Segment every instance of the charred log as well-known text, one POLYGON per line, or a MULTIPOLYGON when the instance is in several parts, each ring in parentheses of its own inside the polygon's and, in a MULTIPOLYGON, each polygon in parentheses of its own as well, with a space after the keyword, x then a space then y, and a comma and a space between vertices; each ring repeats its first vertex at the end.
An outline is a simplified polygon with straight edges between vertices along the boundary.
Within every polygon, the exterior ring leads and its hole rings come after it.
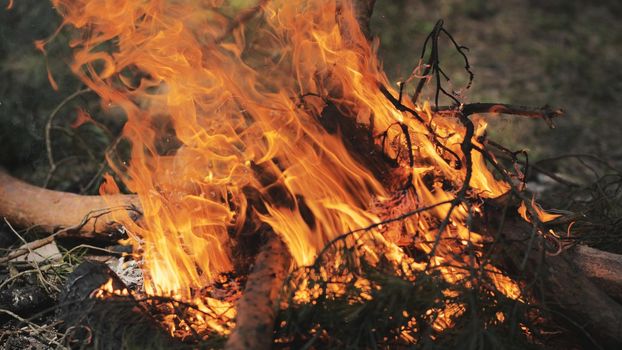
POLYGON ((130 347, 141 348, 151 348, 155 345, 161 348, 171 348, 181 345, 164 332, 162 328, 129 296, 106 296, 106 298, 97 298, 94 294, 105 284, 111 280, 113 290, 122 290, 126 288, 123 282, 104 263, 86 262, 81 264, 69 277, 62 291, 57 312, 60 319, 64 321, 66 329, 70 337, 70 345, 82 348, 86 347, 98 349, 117 349, 130 347))

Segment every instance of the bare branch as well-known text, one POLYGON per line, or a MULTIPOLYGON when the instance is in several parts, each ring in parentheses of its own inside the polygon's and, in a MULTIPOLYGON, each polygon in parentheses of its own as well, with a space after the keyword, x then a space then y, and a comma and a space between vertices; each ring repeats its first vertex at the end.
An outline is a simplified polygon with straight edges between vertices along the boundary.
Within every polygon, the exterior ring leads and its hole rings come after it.
POLYGON ((108 239, 119 236, 119 224, 115 222, 113 212, 120 210, 128 211, 131 217, 136 220, 141 216, 140 205, 137 197, 133 195, 115 195, 109 196, 105 199, 100 196, 88 196, 50 190, 31 185, 13 177, 0 167, 0 216, 4 217, 13 225, 23 228, 34 228, 48 232, 56 233, 61 236, 68 236, 75 235, 85 238, 93 238, 108 239))
POLYGON ((504 114, 534 118, 539 118, 544 120, 550 128, 554 128, 553 119, 563 116, 565 113, 563 109, 559 108, 554 108, 547 105, 540 107, 525 106, 497 103, 472 103, 459 106, 439 106, 436 111, 441 112, 460 111, 466 116, 474 114, 486 114, 490 113, 499 114, 504 114))

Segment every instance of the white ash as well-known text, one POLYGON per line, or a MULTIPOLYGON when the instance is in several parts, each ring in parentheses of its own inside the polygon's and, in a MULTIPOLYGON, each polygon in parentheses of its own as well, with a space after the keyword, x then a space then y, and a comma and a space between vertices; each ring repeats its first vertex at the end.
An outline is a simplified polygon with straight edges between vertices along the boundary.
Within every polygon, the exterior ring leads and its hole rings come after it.
POLYGON ((111 268, 130 290, 135 291, 142 291, 144 286, 143 274, 139 264, 136 260, 130 259, 126 260, 126 257, 122 257, 117 260, 112 260, 107 263, 110 268, 111 268))

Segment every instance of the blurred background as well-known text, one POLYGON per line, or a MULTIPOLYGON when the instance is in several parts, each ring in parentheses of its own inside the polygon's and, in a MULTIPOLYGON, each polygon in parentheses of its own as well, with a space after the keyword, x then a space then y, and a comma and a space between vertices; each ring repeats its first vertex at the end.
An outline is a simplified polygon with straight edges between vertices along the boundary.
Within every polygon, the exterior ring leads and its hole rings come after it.
MULTIPOLYGON (((418 62, 424 40, 438 19, 443 19, 447 28, 459 43, 469 48, 468 55, 475 77, 474 84, 465 97, 465 102, 495 102, 539 106, 547 104, 565 109, 568 115, 556 121, 557 129, 550 130, 543 121, 517 117, 491 117, 490 138, 513 150, 527 149, 530 163, 540 162, 546 169, 582 186, 590 186, 612 172, 617 174, 622 162, 622 30, 622 2, 618 0, 377 0, 371 26, 372 32, 379 38, 381 55, 387 75, 395 82, 407 77, 418 62), (578 155, 589 154, 595 158, 582 157, 551 159, 563 155, 578 155)), ((96 96, 80 91, 81 85, 68 71, 70 31, 61 31, 48 47, 46 56, 36 48, 34 42, 51 36, 61 21, 49 1, 19 0, 8 10, 8 0, 0 0, 0 164, 16 175, 40 186, 82 193, 96 193, 103 173, 107 170, 103 154, 116 146, 116 138, 124 119, 103 117, 96 96), (85 124, 78 118, 79 110, 87 110, 94 120, 85 124), (58 86, 58 92, 53 89, 48 78, 48 66, 58 86)), ((463 62, 447 42, 442 49, 441 63, 459 85, 464 79, 463 62)), ((566 197, 548 196, 549 204, 561 209, 576 205, 576 197, 569 201, 566 197)), ((551 181, 545 176, 530 172, 529 179, 536 187, 551 181)), ((618 186, 613 196, 619 199, 618 186)))
MULTIPOLYGON (((549 130, 542 121, 506 117, 490 126, 491 137, 512 149, 527 148, 533 160, 568 153, 593 153, 619 163, 622 159, 622 68, 622 23, 619 19, 622 14, 622 2, 615 0, 588 1, 583 0, 377 0, 371 28, 380 37, 385 69, 394 80, 406 76, 417 62, 424 38, 432 29, 437 19, 444 19, 445 26, 460 44, 469 47, 468 56, 476 77, 467 97, 468 102, 500 102, 523 105, 541 106, 546 104, 566 109, 567 117, 556 121, 556 130, 549 130)), ((462 62, 449 59, 442 62, 450 71, 459 69, 462 62)))

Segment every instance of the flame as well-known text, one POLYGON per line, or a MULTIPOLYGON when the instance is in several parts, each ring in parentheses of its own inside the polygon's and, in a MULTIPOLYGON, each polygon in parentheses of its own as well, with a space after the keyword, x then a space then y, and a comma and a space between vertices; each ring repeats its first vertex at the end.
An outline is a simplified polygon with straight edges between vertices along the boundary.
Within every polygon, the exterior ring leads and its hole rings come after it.
POLYGON ((113 280, 114 279, 110 278, 97 289, 94 290, 91 295, 92 298, 104 299, 108 296, 112 295, 123 296, 128 296, 129 292, 126 288, 120 289, 115 289, 113 280))
MULTIPOLYGON (((537 215, 539 222, 544 223, 554 220, 562 216, 561 214, 553 214, 548 212, 543 209, 535 202, 535 198, 532 197, 531 206, 537 215)), ((518 212, 522 218, 529 222, 532 222, 528 213, 527 207, 524 201, 519 205, 518 212)))
MULTIPOLYGON (((72 69, 81 81, 100 96, 104 107, 121 106, 128 118, 122 134, 132 143, 129 163, 110 158, 110 163, 129 189, 139 196, 145 216, 140 226, 127 217, 120 217, 127 227, 132 245, 143 261, 146 295, 166 295, 230 313, 230 303, 208 298, 197 299, 195 292, 213 282, 221 273, 233 271, 232 250, 237 235, 265 224, 285 241, 298 266, 311 264, 325 245, 340 234, 379 223, 389 215, 374 209, 374 203, 390 203, 397 186, 384 180, 405 175, 413 180, 400 199, 405 211, 443 203, 402 220, 406 239, 390 223, 370 229, 371 237, 385 246, 384 253, 394 264, 408 265, 411 270, 422 270, 426 266, 409 258, 398 245, 404 240, 413 241, 421 251, 434 254, 430 264, 439 267, 446 281, 455 282, 467 278, 466 272, 451 267, 453 262, 479 264, 462 251, 466 245, 481 247, 485 238, 468 228, 468 218, 474 215, 466 204, 451 205, 466 178, 465 159, 460 146, 467 130, 456 117, 437 117, 427 103, 419 107, 406 100, 402 103, 419 113, 424 123, 396 109, 378 87, 384 86, 397 97, 381 67, 374 48, 360 30, 350 1, 314 0, 277 0, 246 5, 262 13, 256 17, 253 31, 245 31, 242 21, 233 26, 227 14, 240 9, 217 0, 196 1, 184 0, 52 0, 64 18, 63 26, 74 26, 84 34, 70 43, 75 51, 72 69), (355 155, 340 129, 329 131, 325 123, 334 123, 336 118, 342 118, 374 135, 385 135, 373 139, 375 147, 400 164, 394 173, 379 177, 365 165, 367 155, 355 155), (438 233, 438 223, 449 217, 450 226, 438 233), (412 147, 405 149, 406 138, 400 124, 406 128, 412 147), (321 112, 332 106, 342 117, 321 112), (462 158, 453 159, 436 141, 462 158)), ((469 196, 492 198, 505 193, 510 186, 494 178, 479 153, 472 151, 473 171, 469 196)), ((494 280, 500 290, 515 299, 520 296, 516 283, 499 275, 494 280)), ((438 328, 450 324, 451 315, 463 311, 459 304, 440 311, 438 328)), ((482 135, 486 126, 483 120, 474 119, 476 137, 482 135)), ((118 193, 118 188, 108 180, 101 193, 118 193)), ((379 258, 370 245, 365 254, 372 260, 379 258)), ((226 333, 222 325, 204 320, 207 325, 226 333)))
POLYGON ((93 122, 93 120, 89 113, 85 111, 82 109, 77 109, 76 115, 76 119, 70 124, 71 128, 78 128, 84 124, 91 122, 93 122))

